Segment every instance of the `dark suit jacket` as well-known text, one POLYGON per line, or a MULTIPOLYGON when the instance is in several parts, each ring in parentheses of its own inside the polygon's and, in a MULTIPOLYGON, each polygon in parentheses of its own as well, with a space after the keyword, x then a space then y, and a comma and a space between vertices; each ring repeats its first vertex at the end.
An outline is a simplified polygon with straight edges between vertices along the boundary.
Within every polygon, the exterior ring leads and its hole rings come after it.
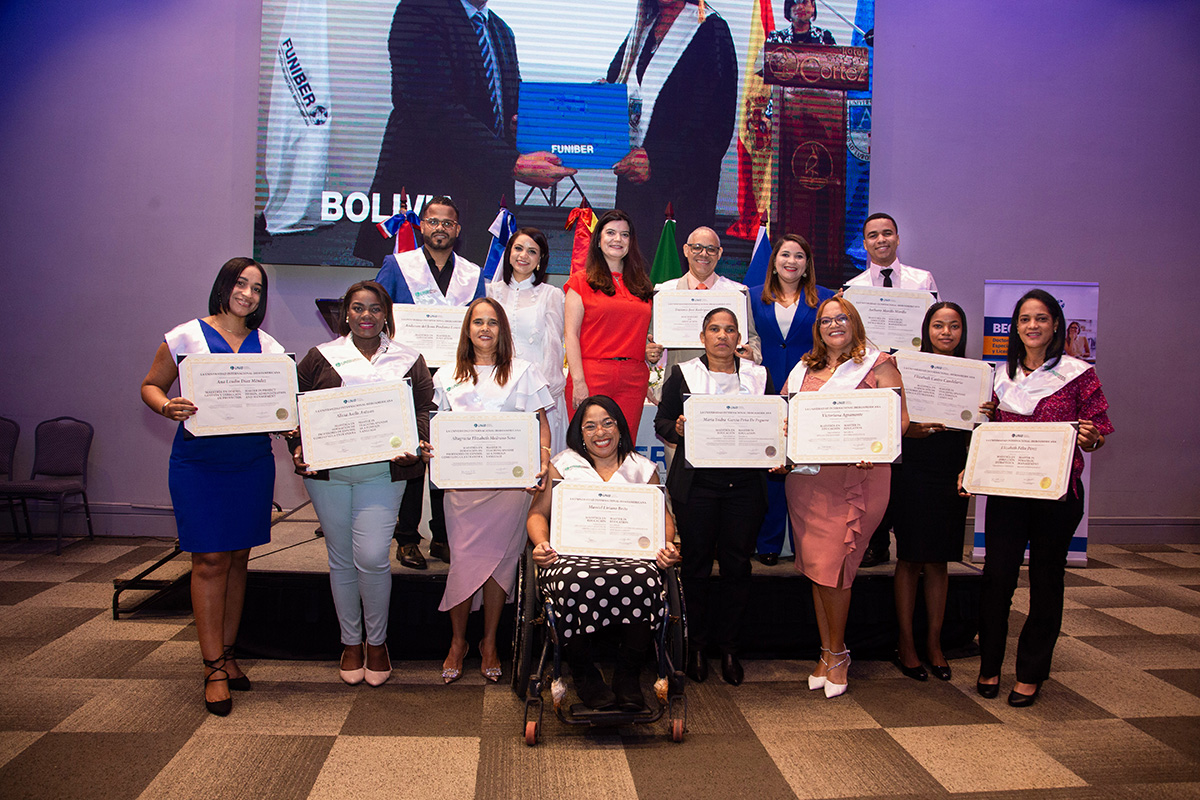
MULTIPOLYGON (((391 196, 406 187, 410 196, 423 194, 450 195, 459 207, 461 225, 459 249, 469 260, 483 264, 491 238, 487 231, 503 197, 513 194, 512 170, 518 154, 510 120, 517 112, 520 77, 514 35, 508 25, 489 9, 489 35, 501 77, 503 128, 499 135, 493 132, 490 85, 474 28, 459 0, 402 0, 396 10, 389 39, 393 108, 382 140, 379 161, 371 191, 381 194, 381 207, 391 210, 391 196)), ((361 226, 354 254, 380 266, 393 244, 381 236, 369 217, 361 226)))
MULTIPOLYGON (((775 315, 774 305, 762 301, 763 285, 749 288, 751 312, 754 318, 756 330, 760 338, 762 351, 762 365, 766 367, 775 387, 781 391, 786 379, 801 357, 812 349, 813 344, 812 329, 815 318, 816 309, 801 300, 786 340, 782 336, 775 315)), ((817 285, 818 304, 836 293, 817 285)))

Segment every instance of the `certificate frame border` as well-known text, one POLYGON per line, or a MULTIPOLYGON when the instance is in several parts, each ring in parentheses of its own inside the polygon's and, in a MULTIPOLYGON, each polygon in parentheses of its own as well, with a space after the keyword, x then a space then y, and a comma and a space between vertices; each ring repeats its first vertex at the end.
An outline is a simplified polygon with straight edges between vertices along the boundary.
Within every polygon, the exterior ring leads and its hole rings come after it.
MULTIPOLYGON (((746 293, 736 289, 713 289, 702 293, 704 298, 716 296, 732 296, 736 294, 739 301, 735 307, 731 307, 737 317, 743 345, 748 337, 749 311, 746 293), (742 314, 738 315, 740 306, 742 314)), ((687 341, 680 339, 660 340, 658 328, 659 322, 665 315, 654 313, 652 319, 652 331, 655 343, 667 348, 682 349, 704 349, 699 339, 701 331, 697 329, 693 340, 687 341)), ((665 298, 678 297, 685 299, 699 299, 700 292, 686 289, 663 289, 655 292, 652 304, 661 296, 665 298)), ((716 303, 712 308, 722 307, 722 303, 716 303)))
POLYGON ((684 442, 687 463, 694 468, 701 469, 726 467, 733 468, 756 468, 769 469, 785 465, 787 460, 788 440, 785 432, 788 415, 788 400, 779 395, 726 395, 690 394, 684 401, 684 416, 688 416, 687 406, 694 400, 699 403, 740 403, 746 405, 769 406, 778 404, 782 406, 777 444, 783 444, 778 451, 778 461, 765 455, 760 459, 723 459, 719 461, 706 459, 701 463, 696 463, 692 457, 696 433, 690 423, 685 423, 684 442))
POLYGON ((585 548, 562 554, 568 556, 641 560, 654 562, 658 548, 653 546, 658 542, 660 547, 665 546, 665 522, 666 500, 664 488, 658 484, 634 484, 588 481, 571 481, 559 480, 551 486, 551 521, 550 546, 557 551, 561 545, 566 519, 561 507, 566 495, 557 493, 558 488, 566 487, 565 491, 577 490, 602 491, 620 494, 649 494, 653 491, 657 497, 654 518, 651 525, 651 550, 648 554, 616 548, 585 548))
POLYGON ((900 393, 892 388, 887 387, 880 389, 858 389, 845 392, 800 392, 792 393, 788 400, 788 413, 789 421, 787 458, 794 464, 851 465, 864 461, 882 465, 891 465, 900 457, 902 434, 900 430, 902 422, 900 393), (851 400, 874 396, 887 400, 888 412, 896 424, 889 426, 889 435, 879 454, 870 454, 874 458, 864 458, 862 453, 854 453, 847 451, 822 455, 816 458, 798 457, 793 456, 799 426, 792 422, 793 413, 792 400, 803 395, 812 396, 820 394, 829 400, 847 399, 851 400), (888 453, 894 454, 890 458, 883 460, 888 453), (884 392, 891 396, 885 398, 884 392))
MULTIPOLYGON (((941 363, 945 360, 952 360, 953 366, 972 365, 967 369, 975 369, 989 378, 982 383, 979 398, 979 404, 990 401, 994 383, 994 367, 991 362, 917 351, 901 350, 893 354, 897 361, 897 365, 903 380, 904 374, 902 362, 906 360, 925 362, 927 364, 941 363)), ((960 419, 948 421, 944 419, 916 419, 913 413, 911 393, 907 391, 908 387, 906 382, 906 397, 910 421, 939 423, 950 429, 967 431, 971 431, 978 425, 988 420, 981 413, 975 407, 970 423, 960 419)))
POLYGON ((297 405, 300 410, 301 445, 305 460, 311 470, 321 470, 389 461, 407 450, 404 445, 410 436, 416 448, 407 452, 418 452, 420 439, 416 423, 415 403, 409 379, 402 379, 394 381, 377 382, 303 392, 297 395, 297 405), (309 417, 305 398, 323 400, 345 397, 379 394, 402 386, 407 388, 407 393, 401 392, 401 396, 407 398, 407 412, 404 416, 401 446, 366 454, 365 458, 356 456, 333 458, 313 461, 304 438, 305 422, 309 417))
POLYGON ((530 484, 529 479, 535 479, 540 469, 540 421, 537 413, 524 411, 484 412, 441 410, 430 416, 430 442, 434 449, 434 455, 429 464, 429 480, 436 487, 443 490, 466 489, 528 489, 536 485, 536 479, 530 484), (521 478, 513 478, 511 484, 489 482, 482 486, 478 481, 458 480, 448 477, 444 481, 437 478, 442 473, 437 454, 439 442, 437 419, 451 419, 456 422, 491 421, 500 417, 514 420, 529 418, 527 422, 530 427, 529 444, 525 463, 517 465, 527 468, 521 478))
POLYGON ((1070 489, 1070 473, 1073 463, 1078 431, 1072 422, 991 422, 979 425, 972 434, 967 461, 963 474, 963 488, 972 494, 1036 499, 1061 500, 1070 489), (987 436, 992 432, 1001 433, 1005 430, 1019 432, 1043 432, 1049 429, 1059 429, 1065 435, 1060 456, 1059 475, 1051 478, 1054 482, 1046 489, 1020 489, 981 485, 973 482, 972 477, 978 461, 977 436, 987 436), (1057 494, 1053 493, 1056 485, 1062 489, 1057 494))
POLYGON ((289 380, 288 407, 291 417, 282 421, 277 419, 273 425, 268 422, 238 425, 206 425, 194 422, 195 414, 183 422, 186 431, 196 437, 258 433, 290 432, 296 425, 299 417, 296 399, 298 384, 294 354, 266 353, 224 354, 183 354, 177 364, 181 395, 191 399, 194 386, 191 370, 198 364, 210 364, 231 363, 236 364, 285 362, 292 368, 286 375, 289 380))

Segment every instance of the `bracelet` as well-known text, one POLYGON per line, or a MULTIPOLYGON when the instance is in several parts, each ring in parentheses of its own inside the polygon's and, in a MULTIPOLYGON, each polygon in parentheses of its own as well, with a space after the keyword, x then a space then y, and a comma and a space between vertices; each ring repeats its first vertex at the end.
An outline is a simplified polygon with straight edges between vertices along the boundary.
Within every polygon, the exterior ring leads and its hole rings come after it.
POLYGON ((551 448, 547 446, 543 445, 542 444, 541 449, 544 450, 549 453, 553 454, 553 452, 551 448))
POLYGON ((165 416, 165 410, 172 400, 168 399, 162 406, 159 411, 160 415, 165 416))

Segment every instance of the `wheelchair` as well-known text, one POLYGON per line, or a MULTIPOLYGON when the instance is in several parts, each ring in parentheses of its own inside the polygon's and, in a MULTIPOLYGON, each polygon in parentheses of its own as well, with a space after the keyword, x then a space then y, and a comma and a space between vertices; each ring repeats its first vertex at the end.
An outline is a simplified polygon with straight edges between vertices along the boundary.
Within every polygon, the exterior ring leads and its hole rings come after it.
POLYGON ((525 702, 524 735, 527 746, 536 746, 541 733, 544 708, 543 693, 548 683, 555 714, 565 724, 607 727, 631 724, 653 724, 667 716, 671 741, 682 742, 686 731, 687 703, 684 692, 686 677, 683 668, 687 653, 685 607, 677 567, 663 571, 665 590, 663 621, 654 635, 657 670, 653 699, 641 711, 594 710, 581 703, 567 704, 568 689, 562 673, 563 655, 556 610, 539 586, 531 547, 527 546, 519 566, 516 617, 513 646, 512 690, 525 702))

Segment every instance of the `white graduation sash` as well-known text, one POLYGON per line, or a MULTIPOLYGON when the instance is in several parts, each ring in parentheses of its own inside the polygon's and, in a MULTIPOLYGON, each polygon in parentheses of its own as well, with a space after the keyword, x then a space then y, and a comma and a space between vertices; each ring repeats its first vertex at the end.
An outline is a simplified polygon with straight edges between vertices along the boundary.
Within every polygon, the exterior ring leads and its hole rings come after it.
POLYGON ((415 305, 467 306, 474 298, 478 284, 481 270, 477 265, 458 255, 453 255, 454 269, 445 295, 443 295, 431 271, 423 248, 396 255, 396 263, 414 299, 415 305))
POLYGON ((319 345, 317 348, 342 379, 343 386, 349 386, 403 379, 420 354, 413 349, 388 338, 385 334, 381 334, 380 348, 371 360, 367 359, 353 343, 351 334, 319 345))
MULTIPOLYGON (((839 365, 826 383, 820 387, 817 391, 853 391, 867 376, 875 364, 880 352, 877 348, 868 345, 861 363, 856 363, 852 358, 839 365)), ((787 378, 786 384, 791 392, 799 392, 808 368, 802 360, 794 368, 787 378)))
MULTIPOLYGON (((517 385, 520 378, 532 366, 529 362, 514 358, 511 365, 509 378, 504 387, 500 387, 492 382, 493 390, 481 395, 479 384, 472 382, 469 378, 446 386, 444 392, 452 411, 493 412, 501 411, 503 405, 509 394, 517 385)), ((453 370, 448 367, 444 370, 447 378, 452 378, 453 370)), ((439 370, 438 377, 444 374, 439 370)))
POLYGON ((637 75, 637 63, 651 26, 638 33, 636 26, 628 34, 625 62, 630 65, 625 80, 627 86, 630 115, 630 143, 632 148, 641 147, 643 143, 651 120, 658 95, 700 26, 699 11, 697 6, 686 4, 658 46, 639 82, 637 75))
POLYGON ((701 362, 700 358, 695 358, 678 365, 683 374, 691 393, 711 395, 718 394, 732 394, 761 395, 765 393, 768 370, 760 365, 751 364, 743 360, 735 374, 713 373, 701 362), (737 378, 737 389, 733 392, 734 384, 731 379, 737 378))
MULTIPOLYGON (((185 354, 210 354, 210 350, 199 319, 195 319, 178 326, 164 335, 164 339, 173 357, 185 354)), ((277 354, 285 353, 284 348, 272 337, 263 330, 259 329, 257 331, 262 353, 277 354)))
MULTIPOLYGON (((592 465, 584 457, 573 450, 568 449, 561 452, 552 458, 552 463, 564 480, 581 481, 604 482, 602 478, 592 465)), ((657 468, 654 463, 636 453, 629 453, 609 481, 631 484, 648 484, 652 476, 657 474, 657 468)))
POLYGON ((1045 364, 1027 375, 1018 367, 1016 379, 1009 378, 1007 369, 1003 366, 995 371, 994 389, 999 401, 999 408, 1010 413, 1031 416, 1041 400, 1053 394, 1092 367, 1089 363, 1064 354, 1057 364, 1049 370, 1045 364))

